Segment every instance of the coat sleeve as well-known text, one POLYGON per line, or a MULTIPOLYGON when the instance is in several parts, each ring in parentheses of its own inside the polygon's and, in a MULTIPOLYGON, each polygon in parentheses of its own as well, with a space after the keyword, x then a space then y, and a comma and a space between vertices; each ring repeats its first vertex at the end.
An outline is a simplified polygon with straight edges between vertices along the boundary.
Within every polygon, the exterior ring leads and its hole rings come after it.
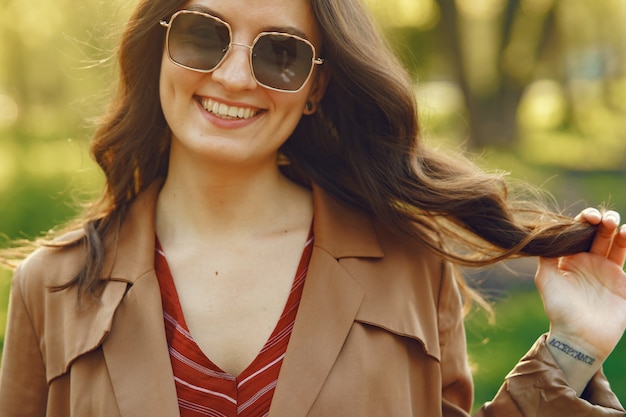
POLYGON ((471 372, 468 361, 461 297, 455 278, 455 268, 444 262, 442 278, 438 299, 438 319, 441 359, 442 399, 442 416, 447 417, 467 417, 472 406, 473 398, 473 384, 471 372))
POLYGON ((0 415, 4 417, 37 417, 46 415, 46 409, 48 388, 46 378, 45 367, 37 335, 25 303, 19 269, 15 274, 12 285, 9 303, 9 309, 3 350, 2 365, 0 369, 0 415))

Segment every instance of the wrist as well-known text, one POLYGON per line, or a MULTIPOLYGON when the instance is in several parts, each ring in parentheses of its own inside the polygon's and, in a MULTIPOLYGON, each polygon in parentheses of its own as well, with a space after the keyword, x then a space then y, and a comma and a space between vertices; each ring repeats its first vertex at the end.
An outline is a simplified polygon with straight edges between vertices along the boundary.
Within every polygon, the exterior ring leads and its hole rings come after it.
POLYGON ((569 332, 551 325, 547 337, 546 343, 551 347, 559 350, 573 359, 592 365, 598 362, 604 362, 611 352, 604 350, 599 338, 593 339, 589 337, 584 337, 576 333, 569 332))
POLYGON ((576 360, 588 365, 593 366, 597 359, 594 357, 589 355, 584 351, 577 347, 573 347, 570 343, 561 337, 549 336, 547 340, 547 344, 552 350, 556 349, 560 355, 562 353, 576 360))
POLYGON ((563 372, 567 381, 569 386, 573 389, 580 395, 593 376, 601 368, 604 359, 596 350, 586 344, 581 342, 570 336, 551 331, 548 335, 546 341, 546 346, 563 372))

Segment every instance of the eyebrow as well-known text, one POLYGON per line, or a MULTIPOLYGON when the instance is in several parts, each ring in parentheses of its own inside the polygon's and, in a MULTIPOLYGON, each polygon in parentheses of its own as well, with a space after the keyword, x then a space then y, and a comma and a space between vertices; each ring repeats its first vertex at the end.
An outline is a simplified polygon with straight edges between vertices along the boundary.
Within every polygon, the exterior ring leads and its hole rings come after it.
MULTIPOLYGON (((304 39, 309 40, 308 36, 301 30, 295 27, 291 26, 269 26, 271 27, 266 27, 260 32, 277 32, 286 33, 298 36, 304 39)), ((195 11, 205 13, 211 15, 220 19, 228 23, 228 20, 222 15, 218 12, 210 8, 203 5, 192 5, 184 9, 186 10, 195 11)))

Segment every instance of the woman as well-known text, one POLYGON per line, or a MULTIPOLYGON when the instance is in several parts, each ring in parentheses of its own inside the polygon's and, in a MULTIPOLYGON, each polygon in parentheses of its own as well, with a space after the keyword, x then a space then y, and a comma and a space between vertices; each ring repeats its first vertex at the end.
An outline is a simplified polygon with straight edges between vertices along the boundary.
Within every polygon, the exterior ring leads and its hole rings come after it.
POLYGON ((142 0, 127 26, 119 49, 120 83, 113 103, 93 141, 92 152, 107 177, 103 197, 62 236, 31 254, 15 272, 0 383, 0 413, 4 416, 429 416, 468 416, 473 388, 465 348, 461 291, 468 301, 473 295, 454 271, 452 264, 484 265, 513 256, 542 255, 537 281, 551 324, 550 334, 542 336, 510 374, 494 400, 477 412, 481 416, 611 416, 625 413, 599 369, 626 327, 626 277, 622 269, 626 253, 626 228, 618 228, 618 213, 587 210, 575 221, 507 199, 505 183, 457 158, 452 159, 424 148, 418 140, 416 111, 409 80, 382 42, 359 2, 348 0, 184 1, 142 0))

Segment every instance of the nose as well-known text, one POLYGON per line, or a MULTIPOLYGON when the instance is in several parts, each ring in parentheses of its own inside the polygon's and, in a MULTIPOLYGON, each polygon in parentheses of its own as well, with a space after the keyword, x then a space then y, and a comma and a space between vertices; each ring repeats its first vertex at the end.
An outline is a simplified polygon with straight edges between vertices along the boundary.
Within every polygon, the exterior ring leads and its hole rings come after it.
POLYGON ((251 47, 247 45, 239 43, 231 42, 228 50, 223 60, 220 64, 212 73, 213 80, 223 85, 226 90, 231 91, 236 91, 256 88, 257 84, 252 72, 250 57, 251 47))

